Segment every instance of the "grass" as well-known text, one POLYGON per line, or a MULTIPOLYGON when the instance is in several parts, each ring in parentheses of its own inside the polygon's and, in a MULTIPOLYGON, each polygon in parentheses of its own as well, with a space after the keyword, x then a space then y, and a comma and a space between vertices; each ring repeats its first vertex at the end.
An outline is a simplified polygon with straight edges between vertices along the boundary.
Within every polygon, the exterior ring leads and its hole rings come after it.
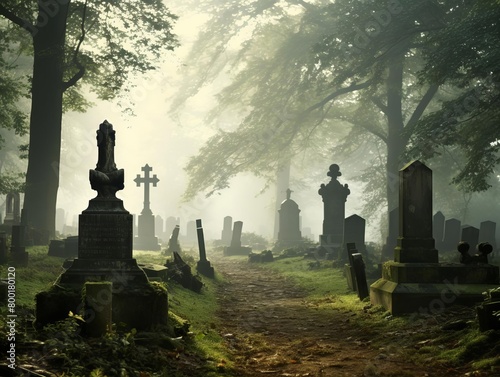
MULTIPOLYGON (((172 354, 171 347, 178 348, 178 353, 183 353, 185 362, 202 364, 204 377, 220 376, 222 373, 229 376, 232 364, 226 351, 223 340, 216 331, 218 324, 215 319, 217 309, 216 294, 217 286, 222 283, 221 277, 217 275, 215 280, 203 278, 204 286, 201 293, 196 293, 183 288, 175 282, 165 282, 169 295, 169 323, 180 326, 185 322, 189 323, 191 333, 183 341, 176 339, 161 344, 167 344, 163 351, 160 347, 157 353, 165 353, 172 354)), ((47 247, 28 247, 29 263, 28 267, 16 267, 16 303, 17 309, 27 309, 29 313, 28 317, 33 318, 35 306, 34 298, 36 294, 49 288, 54 282, 62 271, 63 258, 51 257, 47 255, 47 247)), ((85 355, 90 356, 89 347, 79 339, 74 338, 74 324, 69 320, 55 327, 55 334, 60 337, 60 341, 66 349, 64 362, 68 365, 79 361, 71 360, 73 353, 72 348, 82 350, 82 362, 85 355)), ((108 353, 114 354, 113 348, 119 348, 125 338, 130 340, 130 334, 120 334, 116 333, 103 340, 101 352, 104 356, 108 353)), ((111 362, 110 358, 102 358, 98 355, 101 364, 96 363, 93 370, 85 372, 83 365, 80 372, 65 374, 65 376, 78 376, 85 375, 106 376, 104 370, 110 368, 111 362)), ((140 263, 164 264, 167 257, 157 252, 134 251, 134 258, 140 263)), ((130 356, 129 363, 140 362, 147 360, 154 362, 161 358, 151 359, 151 352, 145 350, 143 355, 138 355, 144 349, 138 346, 138 352, 130 356)), ((164 366, 159 365, 157 371, 165 370, 157 376, 163 375, 184 377, 183 371, 173 371, 170 367, 166 372, 165 365, 172 360, 164 357, 163 362, 164 366)), ((4 333, 6 314, 3 307, 0 322, 2 339, 6 337, 4 333)), ((165 340, 165 330, 158 329, 156 336, 152 341, 165 340)), ((7 267, 13 264, 0 265, 0 277, 7 277, 7 267)), ((194 258, 184 255, 184 261, 194 263, 194 258)), ((1 341, 0 349, 5 345, 1 341)), ((22 360, 26 355, 19 355, 22 360)), ((145 335, 137 334, 138 338, 145 335)), ((34 334, 33 337, 42 336, 34 334)))

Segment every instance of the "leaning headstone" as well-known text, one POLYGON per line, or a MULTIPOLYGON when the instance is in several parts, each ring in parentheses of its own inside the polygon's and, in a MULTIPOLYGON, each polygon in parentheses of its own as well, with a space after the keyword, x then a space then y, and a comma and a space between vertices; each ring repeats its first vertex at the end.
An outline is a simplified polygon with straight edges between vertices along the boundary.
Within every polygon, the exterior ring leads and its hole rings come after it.
POLYGON ((365 269, 365 265, 363 259, 362 253, 353 253, 352 256, 353 265, 352 265, 354 272, 356 284, 356 288, 358 295, 359 299, 362 300, 369 296, 369 291, 366 276, 365 269))
POLYGON ((445 221, 444 233, 443 242, 443 251, 454 251, 461 237, 461 224, 460 220, 452 218, 445 221))
POLYGON ((143 208, 140 215, 138 217, 138 235, 134 240, 134 248, 138 250, 151 250, 155 251, 160 250, 160 246, 158 242, 158 239, 155 235, 155 218, 150 208, 150 183, 155 187, 159 181, 155 173, 151 178, 149 174, 153 169, 147 164, 140 169, 144 172, 144 177, 141 177, 139 173, 134 180, 139 187, 143 182, 144 186, 144 197, 143 208))
POLYGON ((221 235, 221 237, 222 245, 227 246, 229 246, 231 242, 232 234, 232 217, 230 216, 226 216, 225 218, 224 216, 223 229, 221 235))
POLYGON ((171 259, 167 260, 165 265, 167 268, 167 274, 168 278, 173 280, 177 282, 186 288, 198 293, 202 290, 203 284, 199 277, 192 274, 191 267, 186 263, 184 261, 178 253, 174 251, 173 256, 173 260, 171 259))
POLYGON ((287 248, 295 246, 301 243, 302 239, 300 228, 300 210, 296 202, 291 199, 292 190, 288 189, 286 190, 287 195, 286 199, 282 202, 279 211, 279 222, 278 241, 281 248, 287 248))
POLYGON ((381 305, 395 315, 406 313, 422 313, 439 314, 446 306, 457 305, 474 305, 482 300, 484 290, 498 286, 499 276, 499 268, 485 263, 470 264, 448 263, 438 264, 438 256, 432 236, 432 171, 418 160, 400 169, 400 228, 400 234, 396 248, 394 262, 387 262, 383 265, 382 278, 371 285, 371 304, 381 305))
POLYGON ((93 190, 97 191, 97 196, 89 201, 88 208, 82 212, 79 218, 78 256, 59 277, 53 287, 36 295, 36 325, 42 325, 66 318, 69 312, 78 313, 82 305, 81 291, 86 282, 109 282, 113 283, 112 312, 113 322, 122 322, 137 330, 146 329, 166 323, 168 310, 168 295, 166 291, 161 291, 150 285, 144 271, 140 269, 132 255, 132 215, 124 209, 123 201, 116 197, 116 192, 124 188, 124 169, 117 169, 114 159, 115 133, 111 124, 104 120, 97 132, 98 158, 97 167, 89 172, 90 183, 93 190))
POLYGON ((472 226, 464 226, 463 228, 462 226, 461 237, 461 241, 467 242, 472 248, 475 248, 477 244, 478 246, 479 240, 479 229, 472 226))
POLYGON ((435 240, 435 245, 437 250, 442 250, 444 233, 445 219, 445 217, 442 212, 439 211, 434 215, 433 220, 433 236, 435 240))
POLYGON ((199 254, 199 260, 197 263, 197 271, 201 274, 210 278, 214 278, 214 268, 211 266, 210 261, 207 260, 206 253, 204 237, 201 218, 196 220, 199 254))
POLYGON ((353 259, 352 255, 359 252, 356 250, 356 246, 355 243, 346 243, 346 251, 347 259, 349 263, 345 264, 344 268, 344 272, 346 276, 347 282, 349 289, 354 290, 352 291, 357 291, 356 278, 356 277, 353 264, 353 259))
POLYGON ((246 247, 241 245, 241 238, 243 222, 241 221, 235 221, 233 225, 232 237, 230 246, 224 248, 223 255, 227 256, 238 255, 248 255, 252 251, 251 247, 246 247))
POLYGON ((331 164, 327 174, 332 180, 326 185, 322 183, 318 192, 322 198, 324 205, 323 233, 320 237, 320 245, 327 250, 328 254, 333 254, 333 258, 337 259, 343 243, 344 233, 345 203, 350 192, 347 184, 341 185, 337 179, 341 174, 338 164, 331 164))
POLYGON ((166 250, 167 254, 171 254, 174 252, 180 253, 181 251, 181 247, 179 241, 179 237, 180 227, 179 225, 175 225, 172 231, 172 233, 169 239, 167 248, 166 250))
MULTIPOLYGON (((366 223, 365 219, 361 217, 356 214, 350 216, 345 219, 344 238, 344 244, 353 243, 356 245, 356 249, 362 254, 366 257, 365 234, 366 223)), ((342 255, 341 261, 345 261, 347 256, 344 252, 342 255)))

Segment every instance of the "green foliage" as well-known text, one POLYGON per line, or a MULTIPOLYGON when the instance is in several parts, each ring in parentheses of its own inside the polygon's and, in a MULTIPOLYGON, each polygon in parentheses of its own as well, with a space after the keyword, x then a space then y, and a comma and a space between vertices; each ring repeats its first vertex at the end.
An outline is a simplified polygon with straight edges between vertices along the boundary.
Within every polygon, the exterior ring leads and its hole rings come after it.
POLYGON ((262 250, 266 249, 269 243, 265 238, 255 233, 251 232, 243 232, 241 236, 241 241, 242 245, 247 245, 251 246, 254 250, 262 250))

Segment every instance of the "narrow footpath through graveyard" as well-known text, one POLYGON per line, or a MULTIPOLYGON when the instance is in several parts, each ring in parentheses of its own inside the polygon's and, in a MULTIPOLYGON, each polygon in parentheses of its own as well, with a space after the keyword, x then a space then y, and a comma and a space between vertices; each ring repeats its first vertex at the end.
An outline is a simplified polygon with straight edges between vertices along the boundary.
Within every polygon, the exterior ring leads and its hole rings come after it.
POLYGON ((336 376, 368 377, 385 376, 400 377, 421 376, 437 377, 466 375, 464 371, 443 367, 415 365, 403 356, 401 347, 395 346, 396 341, 405 335, 396 333, 383 335, 355 326, 350 318, 358 314, 353 312, 347 313, 336 310, 318 310, 317 306, 307 301, 305 293, 284 278, 248 261, 227 258, 222 258, 216 262, 216 270, 225 277, 227 283, 222 286, 218 294, 220 306, 221 331, 235 357, 238 373, 241 377, 260 376, 336 376), (371 338, 385 336, 387 340, 384 347, 372 346, 371 338))

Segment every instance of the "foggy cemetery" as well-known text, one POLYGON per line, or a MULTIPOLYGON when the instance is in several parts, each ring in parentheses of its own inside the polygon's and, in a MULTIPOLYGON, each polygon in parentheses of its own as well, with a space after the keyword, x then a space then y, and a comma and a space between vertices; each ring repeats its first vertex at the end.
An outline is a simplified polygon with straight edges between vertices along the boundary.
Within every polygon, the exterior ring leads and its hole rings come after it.
POLYGON ((298 2, 101 2, 44 0, 0 3, 0 103, 0 351, 0 376, 159 376, 199 377, 304 376, 500 376, 500 287, 496 224, 499 220, 498 133, 499 6, 497 2, 302 1, 298 2))

